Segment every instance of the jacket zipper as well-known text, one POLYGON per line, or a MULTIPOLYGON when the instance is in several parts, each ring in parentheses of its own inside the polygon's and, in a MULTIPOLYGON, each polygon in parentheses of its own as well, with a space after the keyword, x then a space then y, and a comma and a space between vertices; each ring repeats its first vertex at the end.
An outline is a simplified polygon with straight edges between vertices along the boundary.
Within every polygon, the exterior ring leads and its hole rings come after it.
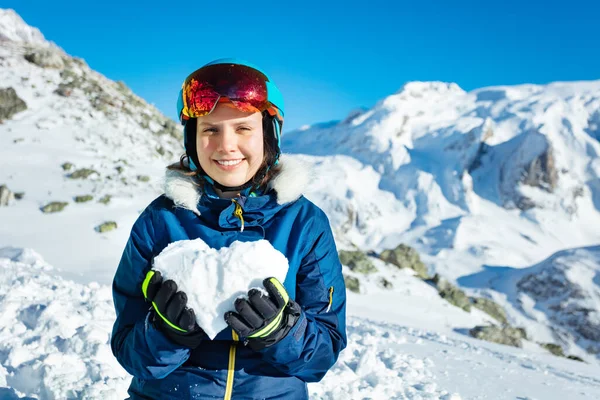
POLYGON ((329 312, 331 308, 333 302, 333 298, 334 288, 332 285, 329 289, 329 301, 328 306, 326 310, 326 312, 329 312))
POLYGON ((244 230, 244 226, 245 224, 243 216, 243 211, 242 207, 235 199, 232 200, 235 205, 235 209, 233 214, 241 221, 241 227, 240 232, 243 232, 244 230))
MULTIPOLYGON (((228 371, 226 385, 224 400, 231 400, 232 393, 233 389, 233 385, 235 368, 235 360, 237 348, 237 342, 240 340, 236 332, 232 330, 232 336, 234 343, 230 346, 229 353, 228 371)), ((240 219, 241 223, 241 227, 240 232, 243 232, 244 226, 243 210, 241 206, 235 199, 232 200, 235 205, 234 216, 240 219)))
POLYGON ((232 330, 232 336, 234 343, 230 346, 229 355, 228 371, 226 385, 226 389, 225 393, 224 400, 231 400, 232 393, 235 368, 235 360, 237 347, 237 343, 239 340, 239 338, 235 331, 232 330))

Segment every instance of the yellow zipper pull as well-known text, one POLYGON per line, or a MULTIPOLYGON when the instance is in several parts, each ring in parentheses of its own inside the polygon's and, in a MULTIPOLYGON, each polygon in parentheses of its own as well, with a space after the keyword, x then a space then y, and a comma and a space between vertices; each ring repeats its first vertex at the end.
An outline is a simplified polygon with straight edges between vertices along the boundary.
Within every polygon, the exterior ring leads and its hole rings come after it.
POLYGON ((328 306, 326 310, 326 312, 329 312, 331 308, 333 300, 334 287, 332 285, 329 289, 329 302, 328 306))
POLYGON ((241 222, 241 227, 240 232, 243 232, 244 230, 244 225, 243 210, 241 206, 236 200, 231 200, 233 201, 235 205, 234 216, 236 216, 241 222))

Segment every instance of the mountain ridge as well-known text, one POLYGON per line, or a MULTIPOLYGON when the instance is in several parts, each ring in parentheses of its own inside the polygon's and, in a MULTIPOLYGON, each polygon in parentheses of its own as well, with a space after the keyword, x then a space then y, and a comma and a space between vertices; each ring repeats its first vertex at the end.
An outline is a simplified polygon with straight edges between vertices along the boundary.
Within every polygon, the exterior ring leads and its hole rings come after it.
MULTIPOLYGON (((456 84, 440 82, 409 82, 370 109, 356 109, 342 121, 331 121, 284 134, 282 148, 311 166, 316 176, 305 195, 327 213, 340 250, 359 250, 375 256, 402 243, 417 249, 431 274, 438 273, 471 294, 493 299, 506 309, 510 323, 524 325, 532 341, 554 341, 594 364, 598 353, 581 339, 581 332, 562 328, 565 316, 552 310, 525 285, 516 286, 514 275, 500 273, 509 270, 516 274, 541 270, 566 249, 598 245, 600 217, 600 81, 488 87, 466 92, 456 84), (486 271, 497 277, 495 283, 477 284, 486 271)), ((10 24, 11 40, 0 41, 0 89, 11 103, 0 127, 0 154, 8 167, 0 171, 0 183, 13 193, 6 206, 0 207, 0 245, 36 250, 64 277, 87 285, 91 280, 109 285, 133 223, 145 206, 160 193, 164 167, 182 155, 181 127, 130 91, 123 82, 113 82, 88 67, 84 60, 70 56, 18 24, 10 24), (114 223, 112 231, 103 231, 103 223, 114 223)), ((370 277, 344 266, 344 274, 359 279, 367 295, 389 301, 420 302, 424 293, 437 295, 434 289, 412 275, 379 265, 381 272, 370 277), (381 276, 391 285, 381 287, 381 276)), ((453 310, 445 312, 464 325, 494 322, 476 312, 466 313, 448 304, 453 310)), ((443 309, 441 300, 428 297, 422 309, 443 309)), ((585 287, 583 303, 594 298, 599 283, 585 287)), ((585 260, 590 251, 569 253, 569 260, 585 260)))

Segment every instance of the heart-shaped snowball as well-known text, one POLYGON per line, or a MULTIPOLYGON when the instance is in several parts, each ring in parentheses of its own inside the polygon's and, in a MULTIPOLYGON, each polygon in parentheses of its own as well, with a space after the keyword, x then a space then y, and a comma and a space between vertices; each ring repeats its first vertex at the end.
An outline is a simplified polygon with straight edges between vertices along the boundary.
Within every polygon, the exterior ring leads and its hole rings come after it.
POLYGON ((213 339, 218 333, 227 327, 223 316, 226 311, 234 310, 234 302, 238 297, 246 295, 249 289, 254 287, 263 288, 262 282, 265 278, 274 277, 283 282, 288 270, 288 262, 285 256, 274 248, 268 241, 262 240, 251 242, 233 242, 230 247, 224 247, 219 250, 212 249, 201 239, 179 241, 169 244, 154 260, 154 269, 160 271, 164 280, 172 280, 178 285, 178 290, 186 293, 188 300, 187 306, 193 309, 199 326, 213 339))

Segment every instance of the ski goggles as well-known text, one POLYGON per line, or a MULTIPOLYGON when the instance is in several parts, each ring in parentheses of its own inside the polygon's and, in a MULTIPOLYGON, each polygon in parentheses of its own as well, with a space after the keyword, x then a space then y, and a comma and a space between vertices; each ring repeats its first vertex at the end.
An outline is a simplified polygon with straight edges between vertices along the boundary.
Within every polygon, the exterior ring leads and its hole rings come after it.
POLYGON ((216 64, 203 67, 190 74, 183 83, 179 99, 180 119, 181 123, 190 118, 197 118, 211 113, 219 102, 225 98, 241 111, 246 112, 260 112, 268 110, 271 115, 276 115, 283 120, 280 110, 277 105, 281 95, 275 85, 271 83, 263 73, 251 67, 238 64, 226 63, 228 64, 216 64))

